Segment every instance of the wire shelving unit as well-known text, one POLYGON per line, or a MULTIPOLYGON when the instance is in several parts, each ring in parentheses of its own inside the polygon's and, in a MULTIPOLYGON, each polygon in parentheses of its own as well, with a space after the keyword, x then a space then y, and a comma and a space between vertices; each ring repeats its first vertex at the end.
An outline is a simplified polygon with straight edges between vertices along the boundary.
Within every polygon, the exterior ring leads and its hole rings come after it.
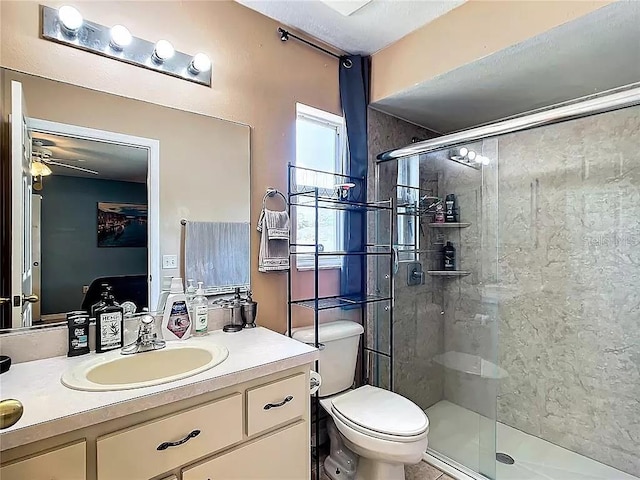
MULTIPOLYGON (((298 209, 304 208, 313 210, 313 237, 311 243, 308 238, 306 243, 296 243, 295 228, 291 228, 290 257, 290 269, 288 275, 288 301, 287 330, 291 337, 295 309, 305 309, 313 311, 314 343, 315 348, 322 348, 319 339, 320 314, 335 309, 359 310, 359 315, 364 331, 360 344, 356 382, 358 386, 375 382, 373 376, 379 375, 380 367, 374 368, 375 361, 383 358, 388 364, 388 388, 393 391, 393 357, 392 353, 393 337, 393 307, 394 251, 393 247, 395 199, 368 203, 350 200, 361 197, 366 185, 366 179, 288 165, 288 188, 287 201, 290 218, 294 221, 298 209), (387 216, 389 241, 382 243, 364 243, 362 251, 325 251, 320 242, 320 212, 325 210, 359 212, 363 215, 363 227, 368 230, 370 214, 387 216), (371 266, 386 265, 389 271, 386 276, 377 271, 375 285, 367 285, 365 292, 352 295, 321 295, 321 262, 324 257, 343 259, 354 256, 359 257, 366 267, 366 276, 371 279, 371 266), (300 298, 293 298, 293 273, 300 255, 312 257, 313 295, 300 298), (388 323, 388 352, 379 347, 378 336, 379 319, 373 312, 373 307, 380 307, 375 310, 386 315, 384 321, 388 323), (375 322, 375 331, 370 331, 371 322, 375 322), (340 186, 348 186, 346 195, 340 186), (380 286, 380 280, 387 281, 387 285, 380 286)), ((324 416, 317 392, 312 398, 312 430, 315 436, 312 451, 312 478, 320 479, 320 422, 324 416)), ((316 361, 315 370, 322 375, 321 368, 316 361)))

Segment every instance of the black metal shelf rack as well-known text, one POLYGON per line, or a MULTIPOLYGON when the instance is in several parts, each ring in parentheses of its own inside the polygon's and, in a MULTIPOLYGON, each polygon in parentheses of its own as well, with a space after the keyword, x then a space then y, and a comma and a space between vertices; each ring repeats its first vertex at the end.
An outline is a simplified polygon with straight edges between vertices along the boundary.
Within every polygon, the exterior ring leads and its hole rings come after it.
MULTIPOLYGON (((314 346, 320 349, 319 336, 319 312, 340 308, 359 309, 361 323, 365 329, 360 346, 359 357, 360 375, 356 381, 359 385, 371 383, 372 367, 372 359, 377 356, 387 359, 389 379, 387 387, 393 391, 393 357, 392 353, 393 337, 393 285, 394 251, 393 247, 395 202, 394 198, 384 201, 368 203, 350 201, 348 197, 359 198, 366 184, 366 179, 295 166, 290 164, 288 168, 288 185, 287 206, 290 217, 293 221, 297 208, 314 208, 314 243, 295 243, 294 233, 292 228, 292 240, 290 244, 290 269, 288 275, 288 300, 287 333, 292 336, 292 315, 296 307, 311 309, 314 313, 314 346), (367 243, 364 250, 356 252, 340 251, 324 251, 319 244, 319 212, 325 209, 344 211, 359 211, 365 214, 369 212, 383 215, 388 214, 389 243, 367 243), (320 260, 324 257, 347 257, 360 256, 375 258, 378 263, 388 261, 389 274, 383 277, 388 283, 381 293, 379 285, 375 285, 375 292, 362 294, 356 295, 338 295, 324 296, 320 294, 320 260), (296 269, 296 260, 299 255, 313 256, 314 295, 309 298, 292 299, 292 270, 296 269), (379 304, 384 305, 383 311, 388 313, 388 352, 369 344, 369 337, 367 315, 371 313, 370 308, 379 304), (349 185, 349 195, 343 199, 334 186, 349 185), (327 185, 327 187, 310 187, 304 184, 306 180, 315 185, 327 185)), ((317 392, 312 399, 312 423, 315 434, 315 449, 312 447, 312 471, 316 479, 320 479, 320 458, 318 449, 320 441, 320 432, 319 423, 323 416, 317 392)), ((317 361, 314 368, 319 371, 317 361)), ((371 268, 368 260, 366 268, 371 268)))

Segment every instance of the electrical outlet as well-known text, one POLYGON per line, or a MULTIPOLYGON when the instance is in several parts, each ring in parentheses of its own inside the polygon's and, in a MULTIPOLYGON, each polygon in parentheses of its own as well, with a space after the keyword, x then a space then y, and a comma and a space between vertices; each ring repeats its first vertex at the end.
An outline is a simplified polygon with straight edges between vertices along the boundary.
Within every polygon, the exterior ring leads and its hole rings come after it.
POLYGON ((162 268, 165 269, 176 269, 177 267, 177 255, 163 255, 163 263, 162 268))
POLYGON ((82 293, 85 294, 87 293, 89 289, 89 285, 83 285, 82 289, 82 293))

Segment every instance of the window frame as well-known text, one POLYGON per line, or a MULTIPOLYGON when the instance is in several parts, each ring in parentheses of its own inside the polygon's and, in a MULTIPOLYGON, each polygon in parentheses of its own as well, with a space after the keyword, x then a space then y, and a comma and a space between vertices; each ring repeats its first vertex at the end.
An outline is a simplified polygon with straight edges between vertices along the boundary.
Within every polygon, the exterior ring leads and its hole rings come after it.
MULTIPOLYGON (((346 164, 347 152, 346 129, 343 117, 297 102, 296 107, 296 127, 299 121, 306 121, 333 128, 336 134, 334 171, 328 173, 344 174, 346 164)), ((342 256, 336 255, 334 256, 321 256, 318 260, 318 269, 342 269, 342 256)), ((339 210, 334 210, 336 217, 335 240, 339 251, 343 249, 344 236, 343 213, 339 210)), ((296 269, 302 271, 315 269, 315 259, 313 253, 296 255, 296 269)), ((296 129, 296 161, 293 165, 297 165, 298 134, 296 129)), ((297 226, 298 222, 296 217, 296 226, 294 238, 297 244, 297 226)), ((316 186, 301 184, 306 187, 313 188, 316 186)), ((301 207, 309 210, 313 210, 308 207, 301 207)), ((302 208, 297 206, 296 210, 302 208)))

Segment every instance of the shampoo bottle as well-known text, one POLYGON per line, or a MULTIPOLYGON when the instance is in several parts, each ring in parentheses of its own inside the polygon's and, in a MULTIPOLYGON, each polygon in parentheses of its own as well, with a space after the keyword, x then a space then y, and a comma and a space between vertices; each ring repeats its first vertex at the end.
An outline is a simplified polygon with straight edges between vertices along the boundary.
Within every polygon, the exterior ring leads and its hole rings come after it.
POLYGON ((451 242, 447 240, 447 242, 443 249, 443 255, 444 261, 443 270, 448 271, 456 271, 456 264, 455 259, 456 251, 451 242))
POLYGON ((201 336, 208 334, 208 301, 204 293, 203 282, 198 282, 198 288, 196 291, 196 295, 192 302, 192 306, 194 326, 194 335, 201 336))
POLYGON ((455 194, 448 194, 445 199, 445 223, 454 223, 458 222, 458 207, 456 198, 455 194))
POLYGON ((185 340, 191 335, 191 321, 189 315, 186 296, 184 291, 181 277, 174 277, 171 282, 171 287, 170 292, 167 298, 163 316, 162 327, 162 333, 165 340, 185 340))
POLYGON ((96 325, 96 352, 100 353, 115 349, 122 348, 124 339, 124 327, 123 323, 124 315, 123 308, 116 303, 114 297, 111 293, 111 288, 109 288, 105 306, 95 309, 96 325))
POLYGON ((109 290, 108 292, 109 285, 106 283, 102 283, 101 286, 100 300, 91 306, 90 311, 91 318, 95 318, 95 314, 96 310, 105 306, 107 299, 109 295, 109 290))

